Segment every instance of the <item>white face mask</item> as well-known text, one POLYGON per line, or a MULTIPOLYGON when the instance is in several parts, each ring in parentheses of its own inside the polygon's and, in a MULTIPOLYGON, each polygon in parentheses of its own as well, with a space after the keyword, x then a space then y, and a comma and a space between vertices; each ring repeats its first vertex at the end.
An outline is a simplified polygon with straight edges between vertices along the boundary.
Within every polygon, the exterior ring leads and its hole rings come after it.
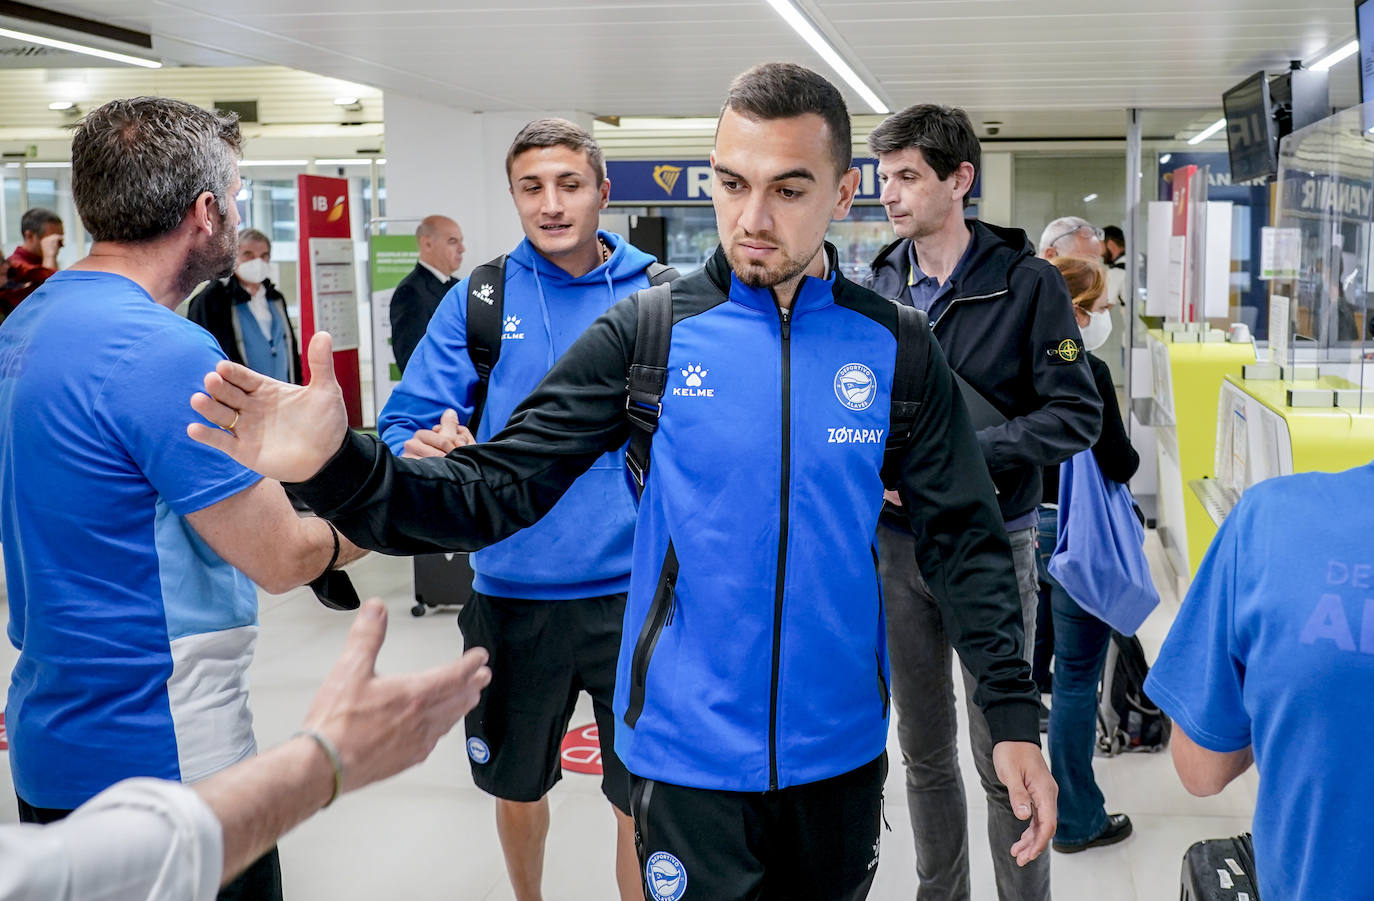
POLYGON ((1109 310, 1090 312, 1090 323, 1081 329, 1084 346, 1087 351, 1095 351, 1106 343, 1112 331, 1113 324, 1109 310))
POLYGON ((239 262, 236 267, 236 271, 241 281, 253 284, 260 284, 271 277, 271 266, 269 262, 260 258, 257 258, 239 262))

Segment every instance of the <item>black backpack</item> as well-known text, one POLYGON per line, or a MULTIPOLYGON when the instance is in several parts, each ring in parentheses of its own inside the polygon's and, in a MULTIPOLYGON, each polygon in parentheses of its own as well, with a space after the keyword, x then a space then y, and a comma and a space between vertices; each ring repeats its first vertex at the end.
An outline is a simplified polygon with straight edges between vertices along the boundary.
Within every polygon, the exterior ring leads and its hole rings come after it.
MULTIPOLYGON (((671 341, 672 315, 671 285, 665 283, 640 291, 634 357, 627 378, 627 414, 633 427, 626 451, 626 468, 635 490, 642 496, 650 465, 650 445, 662 411, 662 397, 666 389, 668 359, 671 341)), ((885 443, 882 478, 885 488, 895 488, 919 407, 930 344, 934 341, 926 314, 910 306, 895 303, 897 310, 897 334, 898 350, 893 382, 889 434, 885 443)))
MULTIPOLYGON (((466 302, 466 339, 469 356, 476 370, 478 381, 474 388, 473 413, 465 425, 475 437, 485 405, 492 371, 500 356, 503 317, 504 275, 507 256, 505 254, 475 268, 469 278, 466 302)), ((651 287, 675 280, 679 275, 676 269, 655 261, 645 268, 651 287)))
POLYGON ((1140 640, 1113 631, 1103 672, 1098 707, 1098 750, 1108 757, 1128 752, 1158 752, 1168 747, 1173 722, 1144 692, 1144 685, 1149 669, 1140 640))

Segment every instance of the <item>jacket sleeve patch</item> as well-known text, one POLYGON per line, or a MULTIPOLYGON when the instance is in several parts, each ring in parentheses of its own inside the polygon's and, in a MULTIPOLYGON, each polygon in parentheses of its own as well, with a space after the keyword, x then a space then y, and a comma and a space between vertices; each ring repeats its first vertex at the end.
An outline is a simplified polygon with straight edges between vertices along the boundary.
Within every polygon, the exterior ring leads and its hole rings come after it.
POLYGON ((1066 365, 1075 363, 1083 358, 1083 344, 1079 339, 1067 337, 1058 341, 1043 344, 1041 352, 1052 365, 1066 365))

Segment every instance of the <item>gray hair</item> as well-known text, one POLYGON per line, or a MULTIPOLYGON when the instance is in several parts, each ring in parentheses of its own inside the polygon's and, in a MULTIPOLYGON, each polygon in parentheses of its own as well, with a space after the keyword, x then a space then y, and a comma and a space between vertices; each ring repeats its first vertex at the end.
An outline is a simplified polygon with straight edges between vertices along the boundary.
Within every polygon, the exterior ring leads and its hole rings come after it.
POLYGON ((21 220, 21 235, 31 233, 40 234, 45 226, 51 223, 62 225, 62 219, 54 212, 45 208, 31 208, 23 213, 21 220))
POLYGON ((242 228, 237 237, 238 243, 241 245, 246 242, 251 241, 259 241, 267 245, 270 251, 272 240, 263 232, 255 228, 242 228))
POLYGON ((1077 234, 1085 229, 1090 230, 1100 239, 1100 234, 1096 226, 1081 217, 1067 216, 1055 219, 1048 224, 1042 233, 1038 246, 1038 252, 1042 257, 1048 248, 1064 238, 1077 234))
POLYGON ((199 195, 210 191, 222 215, 227 215, 242 140, 236 117, 167 98, 147 96, 109 101, 85 117, 74 134, 72 149, 72 193, 79 215, 93 240, 133 243, 156 239, 175 230, 199 195))

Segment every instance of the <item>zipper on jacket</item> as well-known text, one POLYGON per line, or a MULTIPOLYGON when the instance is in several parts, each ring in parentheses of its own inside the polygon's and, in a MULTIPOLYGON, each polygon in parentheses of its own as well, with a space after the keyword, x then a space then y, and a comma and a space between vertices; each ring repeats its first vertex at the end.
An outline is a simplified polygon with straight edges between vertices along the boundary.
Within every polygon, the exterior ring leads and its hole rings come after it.
POLYGON ((945 309, 940 315, 931 325, 932 330, 942 322, 954 307, 964 302, 988 300, 996 298, 1011 293, 1005 289, 993 293, 982 295, 965 296, 952 299, 945 309))
MULTIPOLYGON (((878 591, 878 598, 880 629, 879 642, 885 641, 885 616, 878 550, 876 546, 870 545, 878 591)), ((890 708, 890 687, 883 671, 880 649, 875 646, 875 656, 879 684, 883 719, 887 718, 890 708)))
POLYGON ((643 710, 649 663, 664 628, 671 623, 675 609, 675 587, 679 567, 674 547, 670 540, 663 563, 658 585, 632 655, 630 696, 623 719, 627 726, 634 728, 643 710))
POLYGON ((790 310, 779 307, 781 335, 781 457, 780 528, 775 593, 773 633, 773 650, 770 689, 769 742, 770 791, 779 788, 777 753, 778 689, 780 666, 782 620, 789 524, 788 514, 790 500, 790 310))

